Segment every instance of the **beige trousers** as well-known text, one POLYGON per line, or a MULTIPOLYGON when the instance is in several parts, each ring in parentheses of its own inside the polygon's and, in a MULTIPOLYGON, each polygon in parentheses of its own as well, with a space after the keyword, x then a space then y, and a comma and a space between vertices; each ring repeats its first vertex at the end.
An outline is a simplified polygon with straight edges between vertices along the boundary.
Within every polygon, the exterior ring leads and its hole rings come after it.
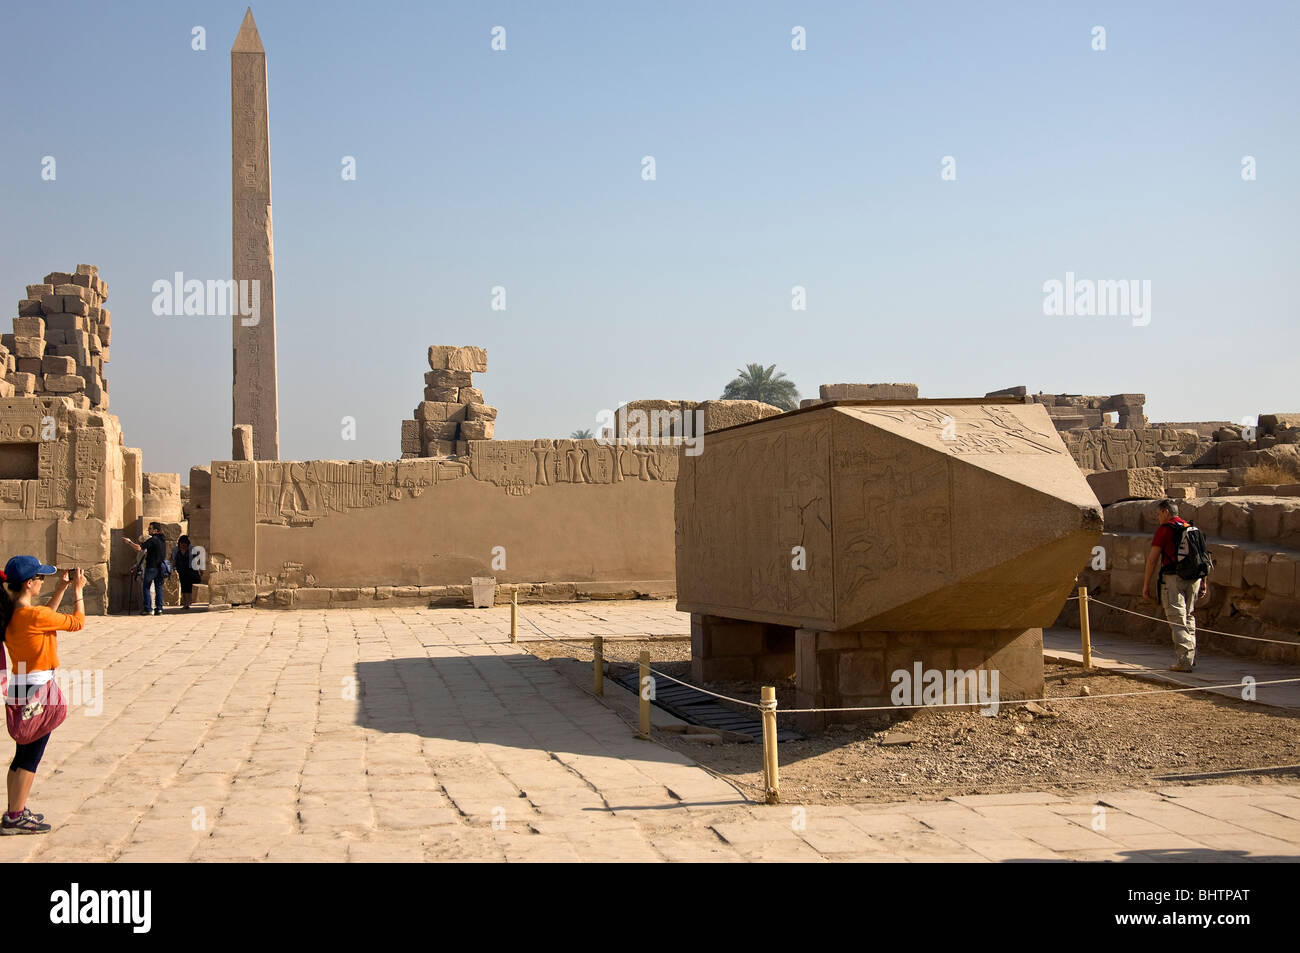
POLYGON ((1172 637, 1179 661, 1193 662, 1196 649, 1194 606, 1202 580, 1186 580, 1172 573, 1162 576, 1162 600, 1167 620, 1171 623, 1172 637))

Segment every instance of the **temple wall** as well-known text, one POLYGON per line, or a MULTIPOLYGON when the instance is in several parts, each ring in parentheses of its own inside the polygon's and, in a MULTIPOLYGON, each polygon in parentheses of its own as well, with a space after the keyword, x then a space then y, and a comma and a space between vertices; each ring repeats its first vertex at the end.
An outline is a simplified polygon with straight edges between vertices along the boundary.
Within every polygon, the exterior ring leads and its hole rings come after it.
MULTIPOLYGON (((77 567, 87 572, 86 611, 93 615, 107 612, 111 588, 118 589, 117 554, 126 508, 124 447, 116 416, 100 411, 79 409, 72 397, 41 397, 11 397, 0 401, 0 451, 6 463, 5 478, 0 480, 0 553, 6 561, 12 555, 29 554, 62 569, 77 567)), ((51 579, 46 588, 51 592, 57 583, 51 579)))
POLYGON ((279 589, 467 585, 473 576, 495 576, 499 584, 644 581, 671 590, 674 575, 673 492, 677 469, 677 448, 603 445, 594 440, 493 441, 472 442, 469 460, 421 458, 389 462, 371 461, 213 462, 210 488, 212 601, 246 603, 279 589))

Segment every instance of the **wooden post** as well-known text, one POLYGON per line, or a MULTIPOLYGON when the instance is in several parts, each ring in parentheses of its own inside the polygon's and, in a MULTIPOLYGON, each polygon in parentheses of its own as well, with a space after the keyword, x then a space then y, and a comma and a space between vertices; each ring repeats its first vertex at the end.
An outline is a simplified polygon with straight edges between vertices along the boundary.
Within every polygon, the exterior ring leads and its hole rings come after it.
POLYGON ((761 693, 765 796, 766 804, 779 804, 779 774, 777 748, 776 702, 775 690, 774 686, 762 686, 761 693))
POLYGON ((593 638, 593 650, 594 654, 593 665, 593 693, 597 696, 603 696, 603 636, 598 635, 593 638))
POLYGON ((1088 591, 1086 586, 1078 587, 1082 649, 1082 661, 1084 670, 1090 670, 1092 667, 1090 637, 1090 628, 1088 598, 1088 591))
POLYGON ((511 643, 517 643, 517 611, 518 607, 517 600, 517 589, 512 588, 511 611, 511 618, 510 639, 511 643))
POLYGON ((639 674, 638 685, 640 722, 639 727, 639 736, 645 739, 650 739, 651 735, 650 702, 648 697, 650 686, 649 651, 641 650, 639 657, 639 674))

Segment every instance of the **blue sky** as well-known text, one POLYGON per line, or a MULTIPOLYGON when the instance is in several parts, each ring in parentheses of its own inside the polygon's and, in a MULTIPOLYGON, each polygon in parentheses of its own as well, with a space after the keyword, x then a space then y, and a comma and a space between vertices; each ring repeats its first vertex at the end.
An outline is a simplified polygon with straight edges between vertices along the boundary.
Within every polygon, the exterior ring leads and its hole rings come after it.
MULTIPOLYGON (((429 343, 486 345, 490 370, 479 379, 504 439, 568 435, 620 401, 644 397, 712 398, 745 362, 775 363, 810 397, 822 382, 916 381, 923 396, 968 396, 1015 384, 1059 393, 1146 392, 1152 420, 1228 419, 1296 408, 1298 296, 1289 284, 1300 256, 1299 4, 1123 3, 279 3, 253 7, 268 56, 282 456, 293 458, 396 458, 402 420, 421 398, 429 343), (1042 283, 1070 271, 1082 278, 1150 280, 1152 319, 1044 316, 1042 283), (791 310, 792 286, 807 288, 807 311, 791 310), (507 51, 490 50, 493 26, 505 26, 507 51), (357 180, 341 179, 342 156, 356 156, 357 180), (941 158, 956 157, 957 180, 941 180, 941 158), (807 51, 791 50, 793 26, 807 29, 807 51), (506 287, 508 310, 490 309, 495 285, 506 287), (1241 180, 1244 155, 1256 157, 1257 180, 1241 180), (642 181, 641 158, 655 157, 657 180, 642 181), (1106 27, 1106 51, 1091 49, 1093 26, 1106 27), (356 440, 342 439, 343 417, 356 418, 356 440)), ((0 106, 9 141, 0 156, 0 292, 14 303, 47 272, 94 262, 110 285, 112 407, 150 470, 175 471, 229 455, 231 342, 227 317, 154 317, 151 284, 178 271, 203 279, 230 276, 229 53, 245 3, 4 4, 0 106), (41 181, 43 156, 56 156, 57 180, 41 181), (207 50, 191 49, 193 26, 205 27, 207 50)))

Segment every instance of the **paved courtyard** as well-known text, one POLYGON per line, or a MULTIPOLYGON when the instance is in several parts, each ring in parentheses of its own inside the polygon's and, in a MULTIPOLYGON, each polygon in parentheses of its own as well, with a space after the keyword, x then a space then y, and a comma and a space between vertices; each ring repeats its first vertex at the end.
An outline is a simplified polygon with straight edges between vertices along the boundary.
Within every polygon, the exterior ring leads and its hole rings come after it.
MULTIPOLYGON (((947 801, 804 808, 750 804, 734 787, 657 743, 638 740, 620 714, 508 640, 509 608, 485 610, 374 609, 280 612, 254 610, 90 619, 85 630, 60 637, 60 658, 83 702, 53 736, 30 802, 56 826, 46 837, 0 837, 0 860, 75 861, 607 861, 783 860, 905 861, 1055 859, 1116 860, 1300 860, 1300 784, 1191 786, 1156 792, 1098 792, 1064 798, 1042 793, 961 797, 947 801)), ((557 636, 687 634, 688 623, 669 601, 521 607, 521 615, 557 636)), ((541 637, 521 620, 521 637, 541 637)))

